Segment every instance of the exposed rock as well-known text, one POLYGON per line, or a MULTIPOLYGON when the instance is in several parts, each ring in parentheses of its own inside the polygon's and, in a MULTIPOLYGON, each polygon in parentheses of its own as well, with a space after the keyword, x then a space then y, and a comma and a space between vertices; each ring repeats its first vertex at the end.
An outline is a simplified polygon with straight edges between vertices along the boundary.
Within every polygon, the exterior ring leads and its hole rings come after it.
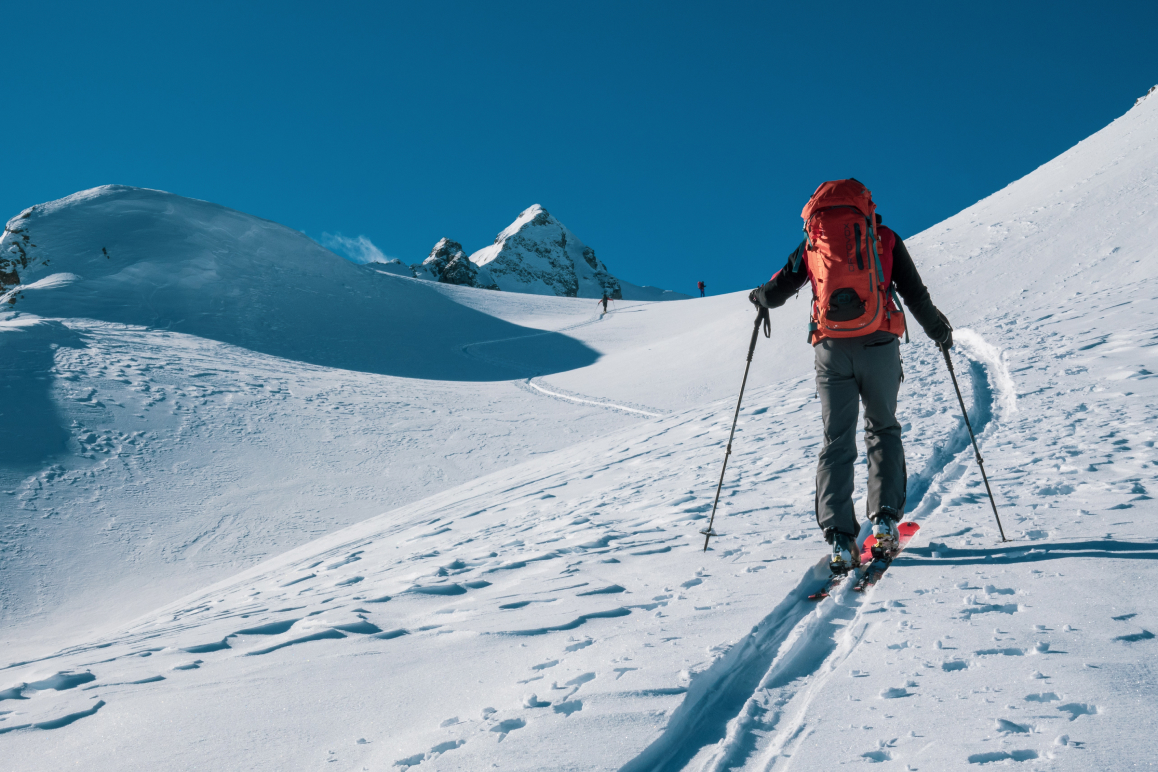
POLYGON ((420 264, 415 264, 410 267, 415 277, 445 283, 487 289, 499 290, 499 286, 492 278, 490 272, 474 265, 462 249, 462 245, 443 237, 435 246, 428 257, 420 264))

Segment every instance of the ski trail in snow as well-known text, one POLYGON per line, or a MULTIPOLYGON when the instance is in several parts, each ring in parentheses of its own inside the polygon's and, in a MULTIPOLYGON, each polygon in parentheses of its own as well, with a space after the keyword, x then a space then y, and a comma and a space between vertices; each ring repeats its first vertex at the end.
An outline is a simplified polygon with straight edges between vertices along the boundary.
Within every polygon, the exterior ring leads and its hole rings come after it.
POLYGON ((609 402, 605 402, 571 396, 548 390, 534 383, 533 379, 529 379, 527 383, 530 387, 544 394, 578 403, 590 404, 602 407, 615 409, 638 414, 654 418, 662 417, 663 414, 655 413, 637 409, 609 402))
MULTIPOLYGON (((710 772, 739 769, 773 770, 790 764, 793 749, 810 735, 808 712, 813 696, 823 691, 830 675, 852 654, 868 629, 860 611, 865 596, 854 594, 847 582, 832 597, 817 604, 806 599, 828 575, 822 559, 805 575, 791 593, 741 641, 691 682, 687 697, 672 716, 663 734, 619 772, 672 772, 692 769, 710 772)), ((960 330, 957 336, 972 386, 970 417, 980 442, 993 431, 995 412, 1003 417, 1016 410, 1014 387, 1001 352, 972 330, 960 330)), ((944 445, 932 454, 924 469, 909 478, 911 519, 925 518, 939 507, 946 489, 972 464, 970 442, 962 420, 944 445)))
MULTIPOLYGON (((816 620, 806 620, 796 646, 777 658, 765 679, 765 694, 755 693, 745 712, 732 721, 728 737, 711 763, 704 768, 713 772, 738 768, 753 768, 766 771, 790 768, 795 749, 810 736, 809 711, 814 696, 823 691, 831 676, 854 651, 868 628, 861 609, 863 597, 854 596, 847 586, 833 599, 830 610, 817 609, 816 620), (792 708, 790 718, 780 727, 781 717, 777 715, 771 726, 759 723, 757 708, 770 703, 792 708), (831 635, 824 634, 829 628, 817 620, 834 617, 841 608, 851 612, 852 619, 842 628, 831 628, 831 635), (762 730, 769 738, 753 764, 746 763, 744 751, 755 748, 758 742, 752 739, 753 732, 762 730), (798 668, 801 647, 813 654, 814 668, 798 668)), ((969 368, 972 391, 970 417, 979 436, 987 434, 993 427, 995 400, 1003 405, 1002 413, 1015 409, 1012 383, 999 352, 973 331, 962 330, 959 336, 969 368)), ((940 454, 934 454, 923 473, 928 482, 916 507, 923 520, 939 507, 944 493, 964 472, 971 462, 971 445, 962 421, 940 454)))
MULTIPOLYGON (((501 366, 511 367, 511 363, 491 356, 486 356, 470 350, 477 347, 537 337, 549 334, 561 334, 603 321, 607 314, 599 313, 590 319, 555 330, 545 330, 540 332, 506 338, 475 342, 462 346, 461 350, 464 355, 474 357, 501 366)), ((653 418, 663 417, 663 413, 644 410, 604 400, 600 400, 587 395, 578 396, 547 389, 535 383, 533 378, 525 380, 526 385, 538 392, 548 396, 577 403, 588 404, 608 409, 617 410, 653 418)), ((630 308, 641 304, 633 304, 630 308)))
MULTIPOLYGON (((869 628, 860 607, 863 597, 855 597, 846 585, 841 593, 833 598, 832 609, 848 606, 856 611, 849 624, 829 638, 823 637, 820 625, 809 620, 802 626, 811 628, 800 637, 809 651, 824 650, 828 655, 810 671, 802 672, 791 667, 795 652, 790 649, 785 657, 779 657, 763 682, 775 688, 777 668, 787 671, 779 682, 804 677, 804 683, 790 695, 775 694, 782 706, 797 697, 791 719, 782 727, 757 727, 747 711, 732 722, 728 738, 711 764, 703 768, 714 772, 737 768, 730 761, 755 744, 747 737, 754 729, 765 728, 775 732, 754 764, 743 763, 739 768, 752 768, 768 772, 789 770, 796 748, 812 733, 808 726, 808 712, 814 696, 822 691, 832 675, 855 650, 869 628)), ((995 429, 995 412, 1003 418, 1016 411, 1016 397, 1012 379, 1001 352, 972 330, 962 329, 956 337, 968 362, 973 391, 969 413, 979 441, 995 429)), ((927 479, 937 484, 926 488, 917 507, 924 519, 940 506, 943 494, 972 465, 970 444, 963 420, 951 437, 944 453, 934 454, 926 471, 934 471, 927 479), (947 459, 940 470, 933 470, 938 459, 947 459)), ((750 702, 756 705, 768 702, 768 696, 756 693, 750 702)), ((817 616, 833 616, 836 612, 819 610, 817 616)))
MULTIPOLYGON (((972 385, 972 403, 969 410, 970 420, 977 435, 979 445, 994 427, 995 410, 999 419, 1004 419, 1016 412, 1016 394, 1012 379, 1002 352, 987 342, 977 333, 967 328, 955 331, 959 345, 957 360, 968 362, 968 368, 958 366, 959 376, 967 371, 972 385)), ((947 483, 961 477, 973 463, 971 453, 961 454, 972 447, 964 421, 958 418, 958 424, 944 445, 937 448, 926 468, 909 479, 906 508, 912 520, 920 520, 928 516, 940 506, 947 483)))

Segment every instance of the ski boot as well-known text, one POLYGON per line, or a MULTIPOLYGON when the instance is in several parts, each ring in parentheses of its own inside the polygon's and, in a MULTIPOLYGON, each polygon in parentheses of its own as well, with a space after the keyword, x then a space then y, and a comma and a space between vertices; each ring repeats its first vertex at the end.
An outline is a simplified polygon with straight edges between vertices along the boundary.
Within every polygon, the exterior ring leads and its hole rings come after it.
POLYGON ((833 546, 829 565, 830 572, 835 576, 841 576, 860 566, 860 551, 857 546, 855 536, 828 529, 825 533, 826 540, 833 546))
POLYGON ((897 526, 902 514, 892 507, 883 506, 869 518, 873 524, 872 533, 876 542, 871 549, 874 559, 890 560, 899 550, 899 534, 897 526))

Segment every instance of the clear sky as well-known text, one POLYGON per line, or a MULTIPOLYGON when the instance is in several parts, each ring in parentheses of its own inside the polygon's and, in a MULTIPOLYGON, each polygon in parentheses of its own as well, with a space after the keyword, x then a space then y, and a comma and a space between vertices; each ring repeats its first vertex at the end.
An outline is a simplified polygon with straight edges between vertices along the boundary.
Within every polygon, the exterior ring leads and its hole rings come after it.
POLYGON ((587 243, 619 278, 689 292, 703 278, 712 294, 751 287, 767 279, 799 240, 800 209, 821 180, 855 176, 871 188, 884 219, 904 237, 914 234, 1003 187, 1112 121, 1158 81, 1158 2, 1084 2, 481 2, 61 3, 37 1, 6 5, 0 62, 5 88, 0 214, 6 219, 27 206, 108 182, 155 188, 212 201, 283 223, 320 240, 325 233, 367 237, 386 255, 417 263, 443 235, 477 251, 530 204, 541 203, 587 243))

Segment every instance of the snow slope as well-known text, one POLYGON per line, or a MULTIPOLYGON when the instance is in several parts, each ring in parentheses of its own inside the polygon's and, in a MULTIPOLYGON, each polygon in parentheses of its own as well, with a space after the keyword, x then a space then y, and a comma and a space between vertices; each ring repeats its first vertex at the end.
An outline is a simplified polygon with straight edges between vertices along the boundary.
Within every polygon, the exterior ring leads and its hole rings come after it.
MULTIPOLYGON (((589 300, 484 292, 376 273, 379 265, 354 266, 287 228, 222 207, 157 191, 108 186, 32 208, 13 222, 32 233, 33 254, 50 260, 27 274, 14 319, 0 322, 0 367, 7 397, 0 406, 0 487, 10 502, 0 509, 7 535, 0 556, 0 627, 14 656, 127 621, 152 607, 329 532, 528 458, 672 409, 669 401, 581 401, 543 378, 588 363, 636 336, 630 329, 601 339, 596 350, 574 337, 582 330, 648 311, 645 304, 603 317, 589 300)), ((721 397, 735 387, 729 380, 716 384, 721 397)))
MULTIPOLYGON (((62 410, 70 390, 103 367, 108 381, 153 382, 142 355, 163 334, 198 352, 203 369, 222 356, 234 380, 345 379, 344 397, 326 392, 329 412, 304 412, 352 468, 365 444, 355 428, 388 433, 389 421, 349 394, 391 388, 418 393, 392 416, 457 408, 485 388, 508 401, 526 451, 454 485, 428 485, 428 493, 311 541, 286 538, 268 559, 115 626, 58 622, 57 644, 5 639, 0 698, 0 744, 15 769, 52 769, 81 760, 88 769, 431 769, 813 770, 849 763, 883 763, 885 769, 965 769, 992 763, 1029 770, 1139 768, 1154 761, 1156 608, 1151 592, 1158 549, 1150 490, 1158 481, 1155 367, 1154 189, 1158 170, 1158 100, 1146 99, 1100 133, 1000 192, 908 242, 935 299, 958 327, 953 357, 1010 542, 1000 543, 940 354, 920 338, 906 347, 901 406, 909 472, 909 515, 923 525, 917 540, 874 590, 810 604, 823 549, 810 511, 819 422, 798 300, 776 314, 777 336, 758 349, 710 551, 697 533, 710 508, 752 319, 743 295, 670 304, 628 304, 603 317, 585 301, 436 286, 443 300, 520 330, 517 336, 463 342, 453 353, 475 367, 524 369, 506 381, 426 381, 307 365, 207 339, 53 314, 58 320, 8 319, 0 347, 19 339, 52 388, 19 381, 13 388, 41 410, 62 410), (596 362, 530 375, 546 330, 599 353, 596 362), (31 336, 61 341, 49 356, 31 336)), ((4 582, 44 540, 46 498, 100 501, 113 488, 177 487, 161 462, 142 475, 128 461, 65 425, 69 454, 13 487, 15 500, 35 494, 38 509, 5 513, 4 582)), ((202 412, 207 429, 187 440, 192 452, 226 451, 247 434, 226 424, 227 414, 261 426, 268 442, 300 432, 296 411, 237 387, 235 409, 202 412)), ((265 540, 285 521, 274 497, 253 502, 270 523, 265 540)), ((208 476, 166 498, 176 504, 220 485, 208 476)), ((321 478, 299 457, 283 461, 286 478, 321 478)), ((239 479, 255 495, 274 489, 250 467, 239 479)), ((448 414, 428 426, 463 431, 470 422, 448 414)), ((97 391, 111 428, 129 425, 97 391)), ((433 445, 417 431, 401 432, 420 454, 433 445)), ((318 501, 349 494, 344 482, 318 494, 318 501)), ((148 540, 140 528, 119 538, 138 548, 148 540)), ((112 587, 102 606, 111 612, 123 596, 112 587)), ((479 450, 511 442, 486 435, 479 450)), ((85 513, 79 503, 64 533, 85 513)))

